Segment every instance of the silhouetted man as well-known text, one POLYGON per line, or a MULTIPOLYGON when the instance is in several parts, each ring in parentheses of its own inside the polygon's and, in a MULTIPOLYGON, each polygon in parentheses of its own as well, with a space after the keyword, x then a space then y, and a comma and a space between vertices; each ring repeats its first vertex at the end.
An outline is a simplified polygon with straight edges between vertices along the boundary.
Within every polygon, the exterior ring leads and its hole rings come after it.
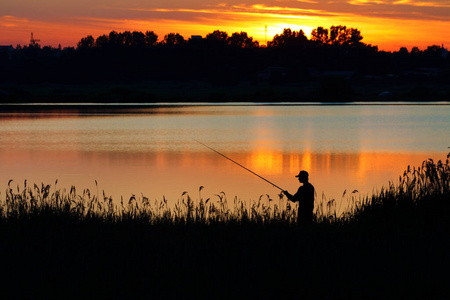
POLYGON ((298 223, 311 223, 313 218, 313 214, 315 194, 314 186, 309 183, 309 175, 307 171, 301 170, 297 176, 300 183, 303 183, 303 185, 299 187, 298 191, 293 195, 286 191, 282 191, 287 197, 291 201, 299 203, 298 214, 298 223))

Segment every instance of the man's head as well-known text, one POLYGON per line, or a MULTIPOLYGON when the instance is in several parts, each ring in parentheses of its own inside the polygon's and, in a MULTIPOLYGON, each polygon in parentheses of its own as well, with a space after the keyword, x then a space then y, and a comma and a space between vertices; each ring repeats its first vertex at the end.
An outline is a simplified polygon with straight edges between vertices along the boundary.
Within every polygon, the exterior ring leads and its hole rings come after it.
POLYGON ((308 172, 307 172, 303 170, 301 171, 300 171, 298 175, 295 176, 298 177, 299 181, 302 183, 308 182, 309 178, 309 176, 308 172))

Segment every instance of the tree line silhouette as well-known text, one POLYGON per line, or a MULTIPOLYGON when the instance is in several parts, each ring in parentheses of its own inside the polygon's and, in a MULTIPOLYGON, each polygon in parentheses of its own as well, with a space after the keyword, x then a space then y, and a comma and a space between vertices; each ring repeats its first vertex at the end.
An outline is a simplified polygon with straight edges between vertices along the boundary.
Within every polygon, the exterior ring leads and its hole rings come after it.
MULTIPOLYGON (((252 37, 248 36, 247 32, 235 32, 230 36, 226 31, 215 30, 214 32, 207 34, 205 40, 198 36, 194 36, 190 39, 186 40, 183 36, 178 33, 170 33, 164 36, 163 40, 158 43, 158 35, 152 31, 140 32, 136 31, 132 32, 128 31, 122 32, 111 31, 108 35, 101 35, 95 39, 92 35, 82 38, 77 44, 77 49, 83 50, 97 48, 149 48, 157 46, 184 46, 199 42, 199 40, 204 40, 203 46, 208 47, 223 47, 228 46, 240 48, 260 48, 259 41, 254 41, 252 37)), ((282 33, 274 36, 273 40, 268 42, 267 47, 271 48, 282 47, 301 47, 312 43, 314 46, 335 45, 357 47, 372 47, 360 42, 363 38, 360 31, 355 28, 348 28, 345 26, 340 25, 338 26, 332 26, 329 30, 322 27, 318 27, 311 32, 311 40, 308 39, 303 30, 294 31, 289 28, 284 29, 282 33)))
MULTIPOLYGON (((358 29, 339 25, 328 28, 318 27, 312 31, 309 39, 302 30, 297 31, 286 28, 265 45, 261 45, 245 32, 236 32, 230 35, 224 31, 217 30, 204 36, 193 36, 187 39, 178 33, 167 33, 159 42, 159 36, 153 31, 140 32, 136 31, 112 32, 94 38, 91 34, 83 38, 73 47, 63 48, 42 47, 38 44, 18 45, 6 54, 0 51, 0 82, 37 83, 47 82, 58 83, 133 82, 147 80, 181 80, 186 81, 199 80, 222 86, 247 82, 251 83, 266 82, 273 85, 286 84, 312 80, 324 82, 331 77, 366 76, 406 76, 408 81, 438 76, 439 81, 449 79, 449 58, 445 49, 441 46, 433 45, 424 50, 420 50, 416 47, 409 51, 405 48, 392 52, 380 51, 377 46, 363 43, 363 36, 358 29)), ((330 86, 341 85, 342 79, 333 81, 330 86)))
MULTIPOLYGON (((186 40, 183 36, 178 33, 170 33, 164 36, 163 40, 158 43, 158 35, 152 31, 146 31, 145 33, 136 31, 133 32, 127 31, 120 33, 113 31, 106 35, 102 35, 94 39, 94 37, 90 35, 80 40, 77 44, 77 49, 108 48, 132 48, 136 49, 141 48, 149 48, 157 46, 164 46, 168 47, 173 46, 183 46, 198 42, 202 38, 198 36, 194 36, 190 39, 186 40)), ((254 48, 259 47, 259 43, 251 37, 250 38, 246 32, 235 32, 230 36, 224 31, 217 30, 208 34, 205 39, 207 46, 223 46, 227 45, 242 48, 254 48)))

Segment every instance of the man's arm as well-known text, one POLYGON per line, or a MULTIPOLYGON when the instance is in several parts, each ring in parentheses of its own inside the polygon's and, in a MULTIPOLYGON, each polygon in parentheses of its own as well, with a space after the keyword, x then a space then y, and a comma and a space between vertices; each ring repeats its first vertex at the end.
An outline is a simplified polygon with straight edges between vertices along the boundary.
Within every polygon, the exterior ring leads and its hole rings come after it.
POLYGON ((289 200, 294 202, 298 202, 300 200, 295 196, 297 195, 293 195, 286 191, 283 191, 284 195, 286 195, 286 196, 289 200))

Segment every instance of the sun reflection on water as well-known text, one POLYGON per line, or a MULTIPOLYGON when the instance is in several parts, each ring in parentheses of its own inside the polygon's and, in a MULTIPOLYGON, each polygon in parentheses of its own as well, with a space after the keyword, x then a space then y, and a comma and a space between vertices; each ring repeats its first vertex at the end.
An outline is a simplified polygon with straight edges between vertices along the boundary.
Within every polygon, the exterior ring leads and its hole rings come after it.
POLYGON ((256 199, 265 194, 276 200, 279 190, 194 141, 194 137, 200 139, 229 157, 284 189, 295 192, 300 184, 294 176, 301 170, 307 170, 320 198, 323 193, 327 199, 341 199, 343 192, 357 190, 363 195, 397 180, 408 166, 417 166, 430 157, 436 161, 445 158, 447 147, 442 141, 448 141, 448 106, 404 107, 363 106, 329 107, 306 106, 302 107, 227 107, 223 108, 191 107, 156 111, 152 114, 126 115, 77 115, 71 114, 43 116, 6 115, 0 124, 0 163, 2 167, 0 186, 12 179, 17 185, 24 181, 51 184, 57 179, 59 187, 69 188, 74 184, 79 190, 85 188, 96 189, 94 181, 98 182, 99 189, 116 199, 143 194, 151 199, 160 199, 164 196, 176 202, 185 190, 194 198, 198 196, 198 188, 203 185, 202 195, 207 198, 224 191, 231 200, 236 196, 244 200, 256 199))

